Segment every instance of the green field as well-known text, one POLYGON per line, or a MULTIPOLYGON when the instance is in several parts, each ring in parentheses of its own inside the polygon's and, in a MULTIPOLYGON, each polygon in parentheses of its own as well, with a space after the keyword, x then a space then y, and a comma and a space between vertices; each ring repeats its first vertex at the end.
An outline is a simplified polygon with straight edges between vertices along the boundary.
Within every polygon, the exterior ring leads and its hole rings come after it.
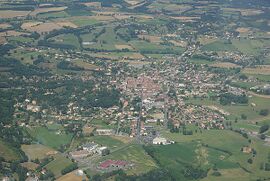
POLYGON ((37 140, 40 143, 47 146, 57 149, 62 145, 65 145, 70 143, 73 135, 64 133, 57 134, 57 131, 49 131, 47 128, 43 127, 33 127, 35 128, 30 128, 27 130, 33 138, 37 140))
POLYGON ((110 149, 114 149, 120 147, 124 145, 124 143, 109 136, 93 136, 86 139, 88 141, 93 141, 98 144, 100 145, 109 147, 110 149))
POLYGON ((73 20, 72 22, 78 26, 81 27, 85 26, 92 25, 99 23, 99 21, 94 19, 78 19, 80 18, 73 20))
POLYGON ((54 37, 51 39, 49 40, 53 40, 55 44, 61 44, 74 46, 76 48, 80 48, 80 44, 77 37, 73 34, 62 34, 60 35, 59 35, 55 37, 54 37))
POLYGON ((111 153, 110 155, 103 157, 100 161, 109 159, 118 160, 125 160, 134 164, 135 165, 133 169, 127 170, 127 173, 130 174, 135 174, 140 175, 138 174, 146 173, 151 170, 157 168, 156 164, 152 158, 148 155, 146 153, 142 147, 141 145, 133 144, 131 144, 116 151, 111 153))
POLYGON ((179 143, 170 145, 162 146, 149 146, 146 148, 148 152, 152 152, 152 156, 157 160, 161 167, 167 169, 173 177, 177 180, 188 180, 183 174, 188 166, 192 166, 196 169, 198 167, 204 169, 208 169, 214 166, 219 169, 238 168, 237 164, 230 161, 229 159, 230 155, 225 152, 203 146, 198 142, 190 142, 186 143, 179 143))
POLYGON ((239 40, 233 40, 232 42, 233 46, 237 47, 237 49, 241 52, 245 54, 253 55, 257 55, 261 50, 261 49, 263 46, 263 42, 262 42, 258 40, 241 39, 239 40))
POLYGON ((202 50, 207 51, 235 51, 236 49, 236 47, 232 44, 227 43, 229 42, 225 42, 223 41, 219 40, 214 42, 203 46, 202 49, 202 50))
POLYGON ((64 18, 69 16, 68 13, 67 13, 64 11, 58 11, 60 12, 55 12, 41 13, 38 14, 37 17, 42 19, 43 18, 64 18))
POLYGON ((244 114, 246 115, 248 120, 260 121, 261 119, 265 119, 267 118, 260 115, 259 116, 259 112, 261 109, 265 109, 270 107, 270 104, 269 99, 267 99, 254 96, 249 98, 249 102, 248 105, 226 105, 224 106, 218 103, 220 102, 216 101, 213 101, 209 99, 190 99, 186 102, 189 103, 201 105, 214 105, 224 110, 230 114, 229 118, 231 119, 235 119, 236 118, 241 119, 241 115, 244 114), (252 102, 253 103, 257 105, 255 107, 251 106, 252 102))
POLYGON ((48 156, 47 153, 54 151, 55 151, 55 150, 46 146, 39 144, 33 144, 31 145, 22 145, 21 148, 25 153, 28 156, 29 160, 33 160, 37 158, 38 159, 42 159, 48 156))
POLYGON ((20 159, 21 157, 17 149, 16 151, 16 148, 14 148, 6 142, 4 142, 1 138, 0 140, 0 156, 4 158, 5 160, 10 161, 14 161, 20 159))
POLYGON ((62 170, 68 166, 72 164, 72 161, 59 154, 54 156, 54 160, 50 162, 50 163, 45 166, 48 170, 52 171, 55 176, 58 177, 62 175, 61 173, 61 169, 62 170))

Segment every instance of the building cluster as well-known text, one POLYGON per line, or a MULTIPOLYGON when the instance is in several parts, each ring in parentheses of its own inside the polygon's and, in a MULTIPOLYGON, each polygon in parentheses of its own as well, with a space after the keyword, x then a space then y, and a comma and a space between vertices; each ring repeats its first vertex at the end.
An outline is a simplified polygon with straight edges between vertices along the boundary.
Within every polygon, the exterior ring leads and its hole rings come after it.
POLYGON ((79 159, 85 158, 89 156, 91 156, 95 154, 100 154, 98 155, 104 156, 110 153, 109 149, 107 147, 103 146, 101 146, 93 142, 89 142, 81 146, 79 150, 76 150, 69 153, 72 158, 76 160, 79 159))

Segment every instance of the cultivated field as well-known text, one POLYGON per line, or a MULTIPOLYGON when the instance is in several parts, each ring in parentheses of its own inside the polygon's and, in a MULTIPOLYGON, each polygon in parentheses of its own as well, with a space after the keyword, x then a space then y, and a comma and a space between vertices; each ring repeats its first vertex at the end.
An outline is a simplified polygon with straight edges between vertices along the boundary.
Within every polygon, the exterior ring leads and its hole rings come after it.
POLYGON ((257 74, 266 75, 270 75, 270 65, 259 65, 261 66, 257 66, 254 68, 247 68, 243 69, 243 70, 242 72, 246 74, 257 74))
POLYGON ((56 12, 65 10, 67 7, 54 7, 50 8, 38 8, 31 12, 29 15, 34 16, 35 16, 41 13, 56 12))
POLYGON ((81 176, 77 173, 78 171, 76 170, 74 171, 69 173, 65 175, 64 175, 56 180, 57 181, 81 181, 87 178, 85 176, 81 176))
POLYGON ((5 10, 0 10, 0 17, 4 19, 8 18, 21 17, 27 16, 30 12, 31 11, 21 11, 5 10))

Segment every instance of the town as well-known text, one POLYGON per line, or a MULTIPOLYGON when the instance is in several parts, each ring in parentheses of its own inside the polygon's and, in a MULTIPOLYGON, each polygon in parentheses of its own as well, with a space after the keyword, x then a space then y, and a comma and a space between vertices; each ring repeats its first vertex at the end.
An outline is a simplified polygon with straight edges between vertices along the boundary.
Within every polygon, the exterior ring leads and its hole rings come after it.
POLYGON ((268 1, 259 2, 248 0, 247 5, 234 0, 230 1, 170 0, 141 1, 119 0, 70 1, 66 0, 55 1, 15 1, 0 1, 0 107, 0 179, 5 180, 95 180, 252 180, 266 180, 270 178, 270 161, 269 156, 270 134, 270 46, 269 19, 270 5, 268 1))

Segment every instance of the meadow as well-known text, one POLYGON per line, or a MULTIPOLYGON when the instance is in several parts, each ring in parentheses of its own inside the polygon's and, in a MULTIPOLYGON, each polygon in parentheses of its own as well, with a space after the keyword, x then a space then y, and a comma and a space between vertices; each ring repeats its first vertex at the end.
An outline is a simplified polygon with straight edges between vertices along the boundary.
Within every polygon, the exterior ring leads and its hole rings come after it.
POLYGON ((55 150, 49 147, 39 144, 32 144, 30 145, 22 145, 21 148, 25 153, 28 156, 29 160, 33 160, 37 158, 38 159, 42 159, 48 156, 50 152, 51 153, 56 151, 55 150))
POLYGON ((50 131, 45 127, 33 127, 35 128, 31 128, 27 129, 27 130, 34 139, 39 143, 50 147, 55 149, 59 149, 60 146, 63 145, 69 144, 71 142, 72 136, 71 134, 61 133, 58 134, 56 131, 50 131))
POLYGON ((2 157, 7 161, 14 161, 20 159, 21 157, 18 151, 18 150, 2 140, 1 138, 0 141, 0 156, 2 157))
POLYGON ((142 145, 135 144, 131 144, 129 145, 121 148, 116 151, 111 153, 111 154, 104 157, 103 156, 101 160, 98 161, 100 162, 103 160, 111 159, 114 160, 125 160, 134 164, 134 165, 133 169, 128 170, 125 172, 129 175, 134 174, 140 175, 138 174, 146 173, 151 170, 157 168, 157 166, 155 162, 144 150, 142 146, 142 145))
POLYGON ((63 169, 72 164, 72 161, 69 159, 60 154, 58 154, 54 156, 54 160, 49 163, 45 166, 45 168, 51 171, 52 171, 56 178, 62 175, 61 172, 63 169))

